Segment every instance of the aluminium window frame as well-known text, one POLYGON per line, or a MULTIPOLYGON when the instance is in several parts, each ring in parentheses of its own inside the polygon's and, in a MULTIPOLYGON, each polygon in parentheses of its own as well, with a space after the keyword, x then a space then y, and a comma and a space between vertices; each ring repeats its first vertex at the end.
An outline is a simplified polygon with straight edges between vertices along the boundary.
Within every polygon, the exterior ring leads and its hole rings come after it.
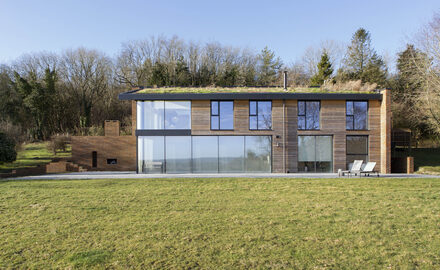
POLYGON ((310 131, 317 131, 321 130, 321 100, 298 100, 297 103, 297 122, 299 122, 299 117, 302 116, 305 118, 304 123, 304 128, 299 128, 299 125, 297 125, 297 129, 299 130, 310 131), (307 126, 307 102, 319 102, 319 127, 316 129, 308 129, 307 126), (304 114, 300 114, 299 109, 299 102, 304 102, 304 114))
POLYGON ((211 100, 210 103, 210 130, 213 131, 233 131, 235 126, 234 115, 235 117, 234 110, 235 112, 235 107, 234 100, 211 100), (233 128, 231 129, 222 129, 220 125, 221 121, 220 122, 221 117, 220 108, 220 103, 222 102, 232 102, 232 116, 233 125, 232 123, 233 128), (213 129, 212 126, 212 118, 213 116, 217 116, 218 118, 218 129, 213 129), (212 103, 217 101, 218 113, 217 115, 213 115, 212 110, 212 103))
POLYGON ((249 100, 248 121, 249 126, 249 130, 254 131, 259 131, 257 130, 264 131, 269 131, 273 130, 273 101, 271 100, 249 100), (259 128, 259 124, 258 103, 261 102, 270 102, 271 106, 271 111, 270 109, 271 116, 270 114, 271 120, 271 124, 270 128, 259 128), (256 117, 257 119, 257 128, 255 129, 250 127, 251 120, 250 122, 251 117, 256 117), (255 114, 251 114, 251 105, 250 107, 251 102, 256 102, 256 107, 255 114))
POLYGON ((345 110, 346 114, 345 115, 346 120, 345 121, 345 127, 347 131, 369 131, 369 104, 368 100, 346 100, 345 105, 345 110), (367 106, 366 117, 366 129, 356 129, 355 127, 355 123, 354 104, 356 102, 366 102, 367 106), (347 104, 348 102, 352 102, 353 104, 353 114, 348 114, 347 108, 347 104), (352 123, 353 127, 352 129, 348 129, 347 126, 347 117, 352 117, 352 123))

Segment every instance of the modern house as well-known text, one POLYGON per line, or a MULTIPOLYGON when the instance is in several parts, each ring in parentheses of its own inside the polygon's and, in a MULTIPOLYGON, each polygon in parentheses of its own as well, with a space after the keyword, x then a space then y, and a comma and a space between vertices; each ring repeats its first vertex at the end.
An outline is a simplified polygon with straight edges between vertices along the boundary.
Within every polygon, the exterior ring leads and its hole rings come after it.
POLYGON ((391 173, 391 131, 390 90, 384 90, 371 93, 337 93, 297 92, 279 88, 223 88, 203 89, 167 88, 142 88, 119 94, 120 100, 130 100, 132 104, 132 136, 119 136, 119 122, 106 122, 106 136, 88 137, 73 137, 72 142, 72 158, 76 163, 104 170, 135 170, 140 173, 260 173, 336 172, 340 169, 344 169, 356 159, 376 162, 376 168, 382 173, 391 173))

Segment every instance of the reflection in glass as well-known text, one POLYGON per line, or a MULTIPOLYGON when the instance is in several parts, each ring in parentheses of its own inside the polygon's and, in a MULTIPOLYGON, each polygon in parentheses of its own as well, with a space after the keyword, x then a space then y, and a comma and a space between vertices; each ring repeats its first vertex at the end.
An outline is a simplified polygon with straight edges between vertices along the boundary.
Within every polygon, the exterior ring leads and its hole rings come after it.
POLYGON ((368 102, 364 101, 347 101, 346 104, 346 129, 349 130, 366 130, 368 127, 368 102))
POLYGON ((246 172, 271 172, 271 136, 245 136, 245 154, 246 172))
POLYGON ((220 105, 220 129, 225 130, 232 130, 233 128, 233 102, 231 101, 223 101, 219 103, 220 105))
POLYGON ((165 139, 166 145, 165 150, 166 148, 166 173, 191 173, 191 136, 167 136, 165 139))
POLYGON ((219 173, 230 172, 244 172, 244 136, 219 136, 219 173))
POLYGON ((303 172, 332 172, 332 136, 298 136, 298 171, 303 172))
POLYGON ((159 173, 164 173, 164 136, 138 136, 138 168, 139 172, 152 174, 159 173))
POLYGON ((320 111, 319 113, 320 107, 320 102, 306 102, 306 129, 310 130, 314 130, 319 129, 319 117, 320 111))
POLYGON ((367 102, 354 102, 354 129, 359 130, 363 130, 367 129, 367 102))
POLYGON ((320 127, 319 119, 320 117, 320 101, 298 101, 298 129, 303 130, 318 130, 320 127))
POLYGON ((192 139, 193 166, 193 173, 218 173, 218 136, 193 136, 192 139))
POLYGON ((258 108, 258 129, 271 129, 272 127, 272 103, 269 101, 259 101, 257 106, 258 108))
POLYGON ((363 160, 364 162, 368 162, 368 136, 347 136, 346 139, 346 159, 347 169, 351 167, 351 162, 352 164, 354 160, 363 160))
POLYGON ((137 101, 137 129, 164 129, 164 101, 137 101))
POLYGON ((191 101, 165 101, 165 129, 191 129, 191 101))

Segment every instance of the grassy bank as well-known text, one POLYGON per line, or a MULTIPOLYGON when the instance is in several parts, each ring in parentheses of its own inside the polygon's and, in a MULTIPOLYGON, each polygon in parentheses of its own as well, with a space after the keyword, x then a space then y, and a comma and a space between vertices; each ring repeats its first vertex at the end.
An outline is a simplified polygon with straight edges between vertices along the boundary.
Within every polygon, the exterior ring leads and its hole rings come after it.
POLYGON ((414 159, 415 171, 419 173, 434 174, 440 174, 440 148, 415 148, 411 150, 414 157, 414 159))
POLYGON ((131 268, 251 268, 413 268, 438 269, 440 265, 440 179, 269 179, 165 179, 58 181, 20 181, 0 182, 0 268, 131 268))
POLYGON ((66 152, 59 152, 55 155, 52 151, 48 150, 48 142, 38 142, 34 143, 25 143, 17 153, 17 160, 11 163, 0 164, 0 171, 5 171, 13 169, 23 168, 30 167, 35 167, 38 165, 43 165, 49 163, 53 158, 68 157, 71 155, 69 146, 66 152))

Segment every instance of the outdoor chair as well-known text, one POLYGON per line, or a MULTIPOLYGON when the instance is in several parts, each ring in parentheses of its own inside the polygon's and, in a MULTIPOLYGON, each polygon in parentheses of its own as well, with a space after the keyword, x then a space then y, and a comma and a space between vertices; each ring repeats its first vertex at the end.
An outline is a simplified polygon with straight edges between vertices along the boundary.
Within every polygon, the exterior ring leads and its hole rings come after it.
POLYGON ((350 178, 351 174, 352 174, 356 175, 361 172, 362 168, 363 160, 354 160, 354 161, 350 169, 349 170, 341 171, 341 175, 344 176, 346 173, 350 178))
POLYGON ((376 165, 376 162, 368 162, 364 168, 360 171, 359 176, 361 177, 362 173, 363 174, 366 176, 370 176, 370 174, 374 174, 375 173, 379 178, 379 173, 376 169, 375 171, 374 169, 376 165))

